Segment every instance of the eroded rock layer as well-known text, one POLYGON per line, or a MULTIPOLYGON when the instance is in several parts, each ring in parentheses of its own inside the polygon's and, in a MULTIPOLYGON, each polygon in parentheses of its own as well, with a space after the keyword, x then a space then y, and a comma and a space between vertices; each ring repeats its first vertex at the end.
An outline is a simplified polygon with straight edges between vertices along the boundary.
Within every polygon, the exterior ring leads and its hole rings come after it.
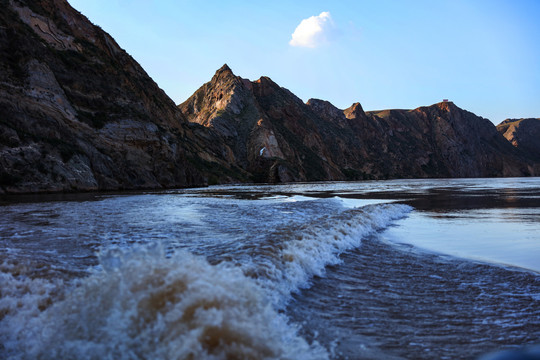
POLYGON ((197 123, 215 131, 222 137, 230 150, 228 159, 264 181, 352 180, 365 179, 451 177, 527 176, 535 173, 533 165, 502 136, 491 122, 462 109, 451 102, 444 102, 411 110, 386 110, 365 113, 359 102, 344 110, 340 110, 327 101, 314 99, 304 103, 288 90, 280 87, 266 76, 252 82, 234 75, 230 68, 226 65, 217 71, 214 77, 179 107, 190 122, 197 123))
MULTIPOLYGON (((0 0, 0 117, 0 192, 27 192, 154 188, 197 185, 206 183, 203 157, 212 158, 212 146, 206 147, 204 141, 190 129, 186 120, 174 103, 154 82, 139 65, 106 33, 92 24, 64 0, 0 0)), ((219 152, 219 146, 212 145, 219 152)))

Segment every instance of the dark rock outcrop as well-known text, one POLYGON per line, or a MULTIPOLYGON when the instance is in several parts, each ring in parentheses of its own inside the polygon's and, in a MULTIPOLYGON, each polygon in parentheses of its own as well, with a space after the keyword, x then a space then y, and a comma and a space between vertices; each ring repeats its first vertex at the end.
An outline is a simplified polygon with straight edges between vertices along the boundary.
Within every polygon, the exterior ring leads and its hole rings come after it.
POLYGON ((508 119, 497 125, 497 130, 514 146, 521 151, 523 155, 537 162, 540 162, 540 118, 527 118, 523 119, 508 119))
POLYGON ((392 177, 404 173, 417 177, 482 177, 505 176, 529 176, 531 171, 526 161, 498 134, 494 125, 489 121, 460 108, 451 102, 444 102, 411 110, 389 110, 367 113, 379 127, 371 130, 381 135, 372 137, 372 145, 376 146, 378 142, 383 149, 375 152, 383 154, 384 161, 393 164, 389 170, 392 177))
MULTIPOLYGON (((229 165, 213 154, 222 152, 222 146, 214 142, 210 133, 191 129, 185 118, 173 102, 132 58, 106 33, 92 24, 64 0, 0 0, 0 113, 0 192, 82 191, 89 190, 177 187, 205 184, 211 171, 221 174, 221 168, 230 170, 229 165)), ((232 171, 233 178, 242 178, 241 174, 232 171)))

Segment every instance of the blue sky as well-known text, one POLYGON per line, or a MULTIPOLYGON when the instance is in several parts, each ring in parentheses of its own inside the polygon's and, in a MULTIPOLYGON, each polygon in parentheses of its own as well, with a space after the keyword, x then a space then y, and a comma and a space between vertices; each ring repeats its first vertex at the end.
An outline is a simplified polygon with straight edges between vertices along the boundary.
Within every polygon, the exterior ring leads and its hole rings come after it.
POLYGON ((358 101, 367 110, 398 108, 414 108, 435 103, 447 98, 464 108, 497 123, 509 117, 540 117, 540 0, 463 0, 441 1, 408 0, 332 1, 234 1, 112 0, 69 0, 70 4, 112 35, 125 50, 135 58, 176 103, 182 102, 211 77, 226 62, 237 75, 254 80, 265 74, 306 101, 310 98, 327 99, 339 108, 345 108, 358 101), (292 41, 292 35, 303 20, 312 18, 299 28, 297 41, 292 41))

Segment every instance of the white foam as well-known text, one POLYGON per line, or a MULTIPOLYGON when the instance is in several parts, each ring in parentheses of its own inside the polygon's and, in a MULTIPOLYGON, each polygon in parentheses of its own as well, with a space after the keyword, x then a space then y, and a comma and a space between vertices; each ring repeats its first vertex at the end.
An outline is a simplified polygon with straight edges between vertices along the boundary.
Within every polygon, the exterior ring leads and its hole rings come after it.
POLYGON ((50 306, 52 299, 59 297, 59 293, 65 284, 61 279, 48 280, 38 278, 34 279, 25 274, 28 270, 27 264, 4 261, 0 266, 0 356, 4 350, 1 345, 6 349, 13 349, 23 345, 20 341, 21 337, 31 338, 34 332, 35 319, 39 317, 42 312, 43 308, 50 306))
POLYGON ((339 196, 335 196, 334 198, 339 200, 343 205, 344 207, 349 208, 359 208, 364 206, 377 204, 388 203, 394 202, 396 200, 380 199, 362 199, 343 197, 339 196))
MULTIPOLYGON (((245 277, 240 269, 225 263, 212 266, 205 259, 183 252, 175 253, 168 259, 160 248, 150 249, 140 247, 134 250, 110 250, 100 256, 101 270, 82 280, 74 290, 57 299, 48 297, 53 304, 40 313, 37 308, 35 299, 20 298, 20 292, 14 296, 3 296, 1 309, 7 313, 0 323, 0 338, 11 358, 30 358, 53 359, 67 358, 88 359, 130 359, 137 358, 160 359, 223 359, 227 358, 312 359, 328 358, 325 350, 317 344, 309 344, 297 334, 297 328, 289 324, 285 315, 279 313, 271 306, 264 293, 253 281, 245 277), (18 304, 29 304, 29 311, 21 312, 14 303, 8 304, 6 299, 18 300, 18 304)), ((55 284, 44 285, 41 281, 29 283, 31 297, 40 292, 42 297, 47 298, 49 290, 41 291, 39 287, 47 289, 55 284)), ((26 284, 28 280, 7 279, 4 272, 2 282, 15 289, 26 284)))
POLYGON ((80 279, 75 285, 64 284, 61 280, 32 279, 11 268, 0 267, 1 294, 0 299, 0 341, 10 359, 47 359, 70 358, 85 359, 108 358, 121 359, 144 358, 160 359, 183 358, 206 359, 242 358, 289 359, 328 359, 328 352, 316 342, 311 344, 298 335, 298 330, 281 311, 290 299, 292 293, 308 285, 313 276, 322 275, 326 266, 339 263, 339 253, 359 246, 363 237, 388 226, 394 220, 405 216, 412 209, 406 205, 380 204, 344 211, 320 218, 286 234, 251 264, 243 263, 234 265, 225 261, 213 266, 203 258, 181 251, 173 252, 168 258, 161 247, 150 248, 137 245, 129 249, 109 249, 99 255, 100 264, 88 277, 80 279))
POLYGON ((283 308, 290 298, 290 294, 309 286, 309 282, 312 277, 323 275, 326 266, 339 263, 339 256, 342 252, 358 247, 363 238, 386 227, 393 221, 404 217, 412 210, 411 206, 396 204, 379 204, 375 205, 369 205, 359 209, 353 209, 345 211, 336 216, 329 216, 318 220, 307 225, 300 229, 286 242, 281 251, 269 254, 265 260, 244 267, 247 274, 253 273, 262 287, 268 290, 269 294, 277 308, 283 308))

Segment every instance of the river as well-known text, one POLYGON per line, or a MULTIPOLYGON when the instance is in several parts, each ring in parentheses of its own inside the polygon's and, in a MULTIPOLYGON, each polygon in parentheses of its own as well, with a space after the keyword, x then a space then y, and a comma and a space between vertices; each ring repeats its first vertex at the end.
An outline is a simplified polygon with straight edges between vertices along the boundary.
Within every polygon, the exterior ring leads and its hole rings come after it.
POLYGON ((508 178, 500 179, 437 179, 266 185, 229 185, 204 188, 113 194, 102 193, 4 197, 0 202, 0 358, 155 359, 443 359, 472 358, 490 351, 540 343, 540 178, 508 178))

